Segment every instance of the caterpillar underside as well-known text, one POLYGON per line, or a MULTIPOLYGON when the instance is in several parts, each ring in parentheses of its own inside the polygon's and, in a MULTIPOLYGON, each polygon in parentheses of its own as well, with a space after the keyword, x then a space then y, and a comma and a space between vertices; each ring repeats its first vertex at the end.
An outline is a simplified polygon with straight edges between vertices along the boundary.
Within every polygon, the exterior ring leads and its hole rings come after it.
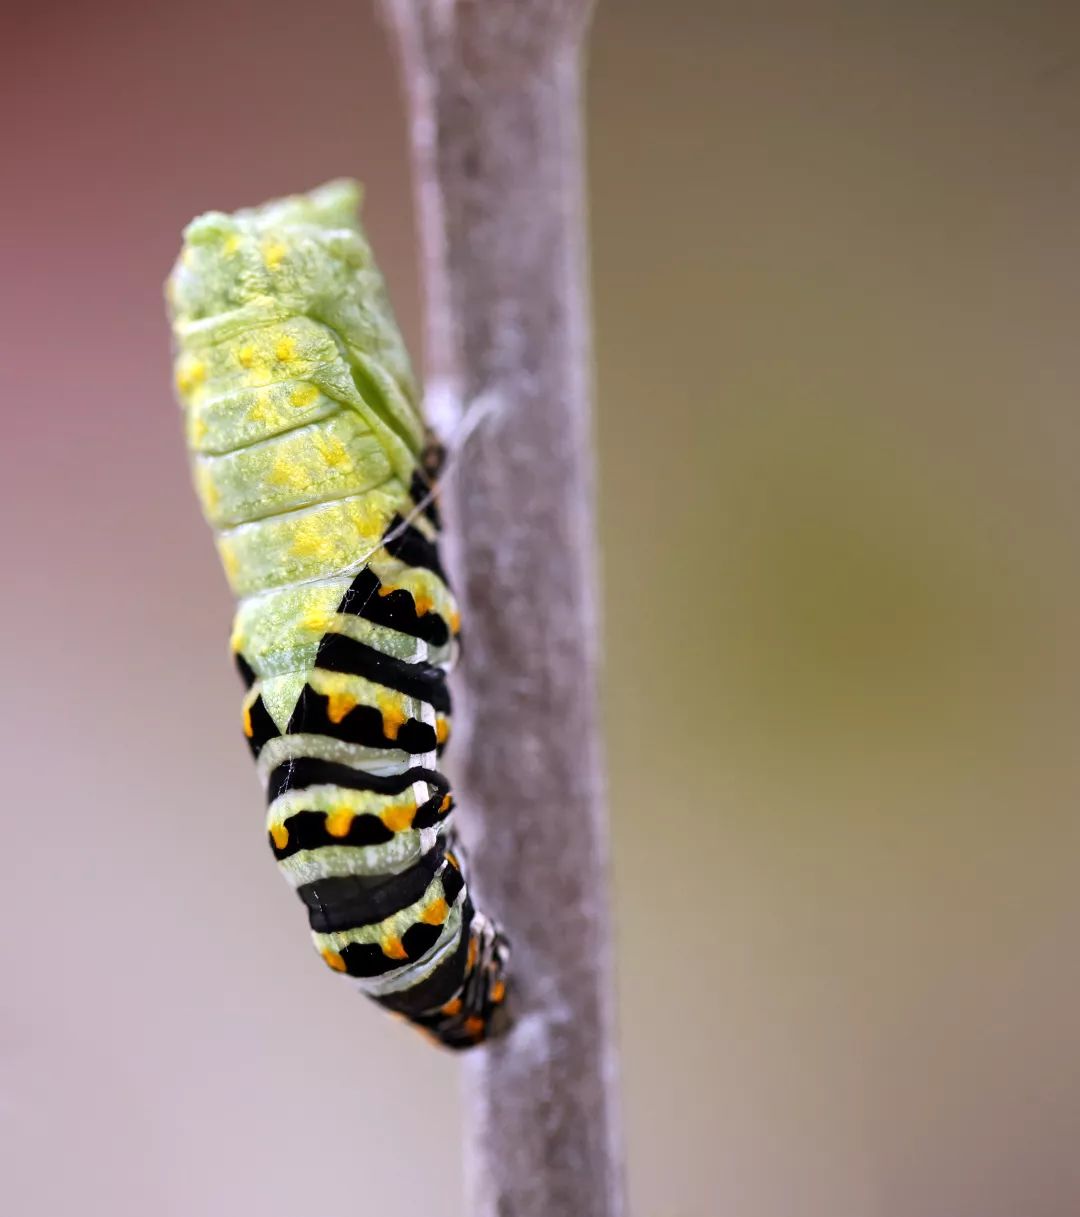
POLYGON ((192 222, 167 288, 177 350, 176 374, 197 490, 238 603, 231 646, 246 687, 242 725, 267 789, 269 840, 279 867, 307 908, 315 946, 330 968, 357 978, 363 991, 453 1048, 467 1046, 488 1036, 505 995, 506 942, 470 899, 452 829, 453 796, 437 762, 449 735, 451 710, 446 678, 456 651, 459 619, 437 552, 438 516, 433 490, 440 454, 424 433, 408 359, 357 216, 356 185, 341 182, 231 216, 212 212, 192 222))

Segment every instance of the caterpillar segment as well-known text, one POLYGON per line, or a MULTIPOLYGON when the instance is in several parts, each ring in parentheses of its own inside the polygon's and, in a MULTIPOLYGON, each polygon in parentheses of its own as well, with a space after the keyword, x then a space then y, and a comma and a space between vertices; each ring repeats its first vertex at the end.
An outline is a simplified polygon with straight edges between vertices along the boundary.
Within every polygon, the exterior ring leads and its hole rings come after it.
POLYGON ((496 1030, 506 990, 507 943, 472 902, 452 826, 453 794, 437 766, 452 723, 447 678, 457 647, 459 616, 438 555, 439 516, 433 492, 442 453, 425 433, 407 356, 357 215, 360 192, 353 182, 335 182, 312 192, 230 215, 210 213, 192 221, 166 289, 175 336, 177 393, 183 409, 195 485, 237 602, 231 646, 244 686, 242 726, 267 792, 267 836, 279 868, 306 908, 316 949, 330 969, 353 977, 372 998, 450 1048, 475 1044, 496 1030))

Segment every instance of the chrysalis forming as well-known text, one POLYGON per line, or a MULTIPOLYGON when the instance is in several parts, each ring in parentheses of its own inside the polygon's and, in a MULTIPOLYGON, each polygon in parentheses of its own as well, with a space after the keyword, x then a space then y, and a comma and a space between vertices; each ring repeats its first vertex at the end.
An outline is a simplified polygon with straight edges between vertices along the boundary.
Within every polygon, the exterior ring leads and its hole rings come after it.
POLYGON ((506 942, 472 904, 450 824, 454 798, 436 763, 451 729, 446 674, 455 655, 459 618, 437 551, 438 516, 431 485, 438 472, 438 450, 425 435, 409 361, 358 217, 359 187, 346 180, 232 215, 212 212, 193 220, 166 288, 176 347, 175 371, 197 491, 238 604, 231 645, 245 686, 242 724, 267 790, 269 840, 279 868, 307 907, 315 947, 330 968, 357 978, 363 991, 453 1048, 485 1039, 505 992, 506 942))

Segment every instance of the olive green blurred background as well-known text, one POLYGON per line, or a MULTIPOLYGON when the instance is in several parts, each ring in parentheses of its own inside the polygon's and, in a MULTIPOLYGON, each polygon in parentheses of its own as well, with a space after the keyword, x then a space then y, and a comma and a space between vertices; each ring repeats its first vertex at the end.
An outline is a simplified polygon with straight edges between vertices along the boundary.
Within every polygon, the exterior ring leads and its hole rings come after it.
MULTIPOLYGON (((1080 207, 1080 11, 1069 3, 777 3, 601 0, 592 43, 589 121, 609 759, 628 1168, 633 1217, 1073 1217, 1080 1212, 1080 1038, 1077 703, 1080 207)), ((367 182, 366 218, 414 350, 421 329, 403 120, 389 51, 368 3, 68 3, 4 13, 3 360, 5 881, 0 892, 0 1161, 12 1215, 463 1214, 455 1065, 325 976, 263 843, 261 800, 238 729, 239 691, 226 655, 230 601, 187 482, 159 289, 184 222, 200 209, 243 205, 348 172, 367 182)))

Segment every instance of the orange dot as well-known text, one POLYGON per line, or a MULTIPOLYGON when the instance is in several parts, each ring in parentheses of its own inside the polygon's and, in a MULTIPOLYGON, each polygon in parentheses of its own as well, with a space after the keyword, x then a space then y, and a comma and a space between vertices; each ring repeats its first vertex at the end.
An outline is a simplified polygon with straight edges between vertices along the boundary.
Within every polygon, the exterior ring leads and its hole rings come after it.
POLYGON ((461 620, 460 615, 456 610, 452 610, 449 615, 449 619, 448 623, 450 627, 451 632, 456 635, 460 632, 461 620))
POLYGON ((490 992, 490 1000, 495 1004, 499 1004, 504 1000, 506 992, 506 983, 500 980, 493 985, 490 992))
POLYGON ((381 598, 387 596, 399 589, 392 585, 388 584, 382 584, 378 590, 378 594, 381 598))
POLYGON ((287 846, 289 839, 289 829, 283 824, 274 824, 270 830, 270 834, 273 840, 275 847, 280 850, 287 846))
POLYGON ((418 807, 414 804, 393 805, 383 810, 380 817, 385 826, 390 830, 395 833, 407 830, 411 827, 418 807))
POLYGON ((415 610, 418 616, 423 616, 430 612, 433 606, 432 600, 428 597, 421 595, 415 595, 414 600, 415 610))
POLYGON ((466 970, 470 971, 475 967, 478 951, 477 939, 473 936, 470 941, 467 958, 466 970))
POLYGON ((440 897, 425 909, 420 918, 423 922, 429 925, 442 925, 446 920, 449 914, 449 907, 444 899, 440 897))
POLYGON ((401 708, 391 698, 379 697, 379 708, 382 714, 384 734, 388 740, 396 740, 400 729, 407 720, 407 716, 401 708))
POLYGON ((461 1012, 463 1005, 461 997, 454 997, 440 1008, 440 1012, 448 1016, 454 1016, 461 1012))
POLYGON ((446 741, 449 735, 449 720, 441 716, 437 718, 435 727, 437 743, 441 745, 446 741))
POLYGON ((328 948, 324 948, 320 953, 327 965, 335 971, 343 972, 347 971, 347 966, 342 955, 328 948))
POLYGON ((328 695, 327 704, 327 716, 330 722, 338 725, 358 704, 356 698, 348 693, 335 692, 328 695))
POLYGON ((472 1016, 465 1020, 463 1027, 466 1034, 478 1039, 483 1036, 485 1028, 484 1020, 477 1016, 472 1016))
POLYGON ((445 814, 450 810, 452 805, 452 796, 448 793, 443 798, 439 806, 439 814, 445 814))
POLYGON ((343 837, 347 835, 351 828, 355 813, 350 808, 341 808, 326 814, 325 827, 328 834, 335 837, 343 837))
POLYGON ((387 956, 394 959, 408 959, 407 953, 400 938, 396 937, 386 937, 381 944, 383 952, 387 956))
POLYGON ((245 736, 249 739, 253 737, 253 726, 251 716, 251 705, 245 704, 243 708, 243 729, 245 736))

